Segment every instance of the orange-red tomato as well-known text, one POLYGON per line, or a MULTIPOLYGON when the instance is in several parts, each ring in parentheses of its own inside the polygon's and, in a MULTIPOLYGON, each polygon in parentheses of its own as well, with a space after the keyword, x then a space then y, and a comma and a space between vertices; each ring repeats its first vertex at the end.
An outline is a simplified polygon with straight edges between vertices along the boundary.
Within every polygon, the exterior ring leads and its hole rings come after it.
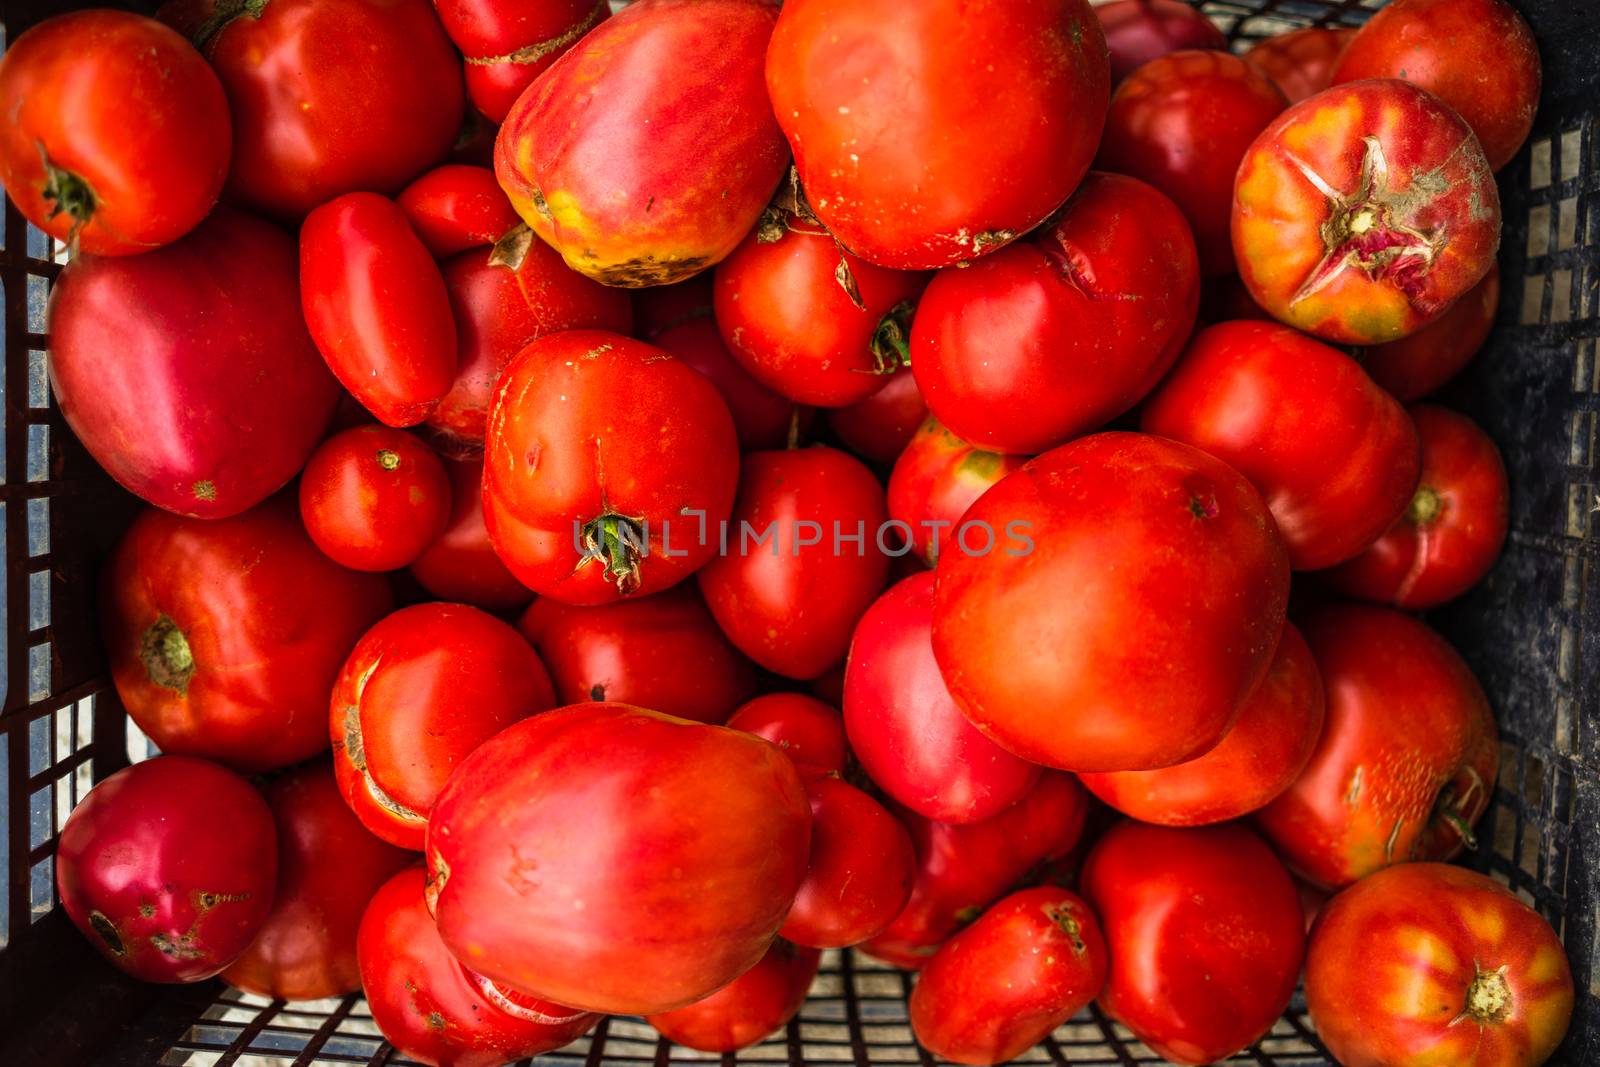
POLYGON ((888 484, 887 503, 891 520, 906 524, 915 553, 930 566, 936 564, 940 550, 947 548, 966 510, 988 489, 1024 464, 1027 458, 986 451, 959 438, 931 415, 922 425, 895 462, 888 484))
POLYGON ((429 448, 411 434, 390 427, 369 425, 344 430, 325 441, 307 463, 299 487, 300 513, 308 533, 321 551, 339 564, 360 571, 389 571, 412 564, 445 530, 452 510, 451 486, 444 464, 429 448))
MULTIPOLYGON (((781 938, 815 948, 843 948, 879 935, 902 911, 911 893, 916 862, 912 843, 903 825, 875 799, 833 773, 810 777, 805 786, 812 813, 812 831, 807 872, 779 934, 781 938)), ((804 775, 811 769, 797 764, 804 775)))
POLYGON ((674 1043, 709 1052, 732 1052, 754 1045, 786 1024, 801 1008, 819 969, 821 953, 818 949, 804 948, 778 938, 755 966, 707 998, 676 1010, 646 1016, 646 1021, 674 1043))
POLYGON ((1357 356, 1372 379, 1402 403, 1409 403, 1436 391, 1464 369, 1486 342, 1494 325, 1501 293, 1499 268, 1497 263, 1480 282, 1437 320, 1408 337, 1363 349, 1357 356))

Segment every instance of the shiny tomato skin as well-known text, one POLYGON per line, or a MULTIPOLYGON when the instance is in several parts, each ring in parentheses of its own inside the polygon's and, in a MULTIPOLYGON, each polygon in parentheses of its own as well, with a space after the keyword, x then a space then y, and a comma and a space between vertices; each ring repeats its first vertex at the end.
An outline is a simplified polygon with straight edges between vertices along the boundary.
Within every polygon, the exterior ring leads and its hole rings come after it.
POLYGON ((1561 942, 1547 921, 1503 885, 1479 873, 1444 864, 1408 863, 1377 872, 1333 898, 1313 931, 1307 955, 1306 998, 1320 1038, 1340 1063, 1353 1067, 1420 1067, 1447 1063, 1457 1067, 1535 1067, 1551 1058, 1569 1027, 1574 1003, 1573 977, 1561 942))
POLYGON ((908 368, 903 368, 890 375, 882 387, 862 401, 845 407, 829 409, 824 415, 838 441, 850 452, 868 463, 889 464, 898 456, 928 413, 914 376, 908 368))
POLYGON ((1413 497, 1422 466, 1418 433, 1402 406, 1378 387, 1348 355, 1278 324, 1252 321, 1217 324, 1198 334, 1167 379, 1142 408, 1140 429, 1203 449, 1241 471, 1264 496, 1296 570, 1320 570, 1356 556, 1393 524, 1413 497))
POLYGON ((842 773, 845 769, 849 753, 843 721, 839 710, 820 700, 802 693, 778 692, 756 697, 741 705, 726 722, 727 727, 748 732, 772 742, 787 754, 804 775, 814 772, 842 773))
POLYGON ((917 431, 895 462, 888 484, 887 504, 891 520, 905 523, 911 529, 911 543, 917 555, 930 566, 936 564, 940 549, 948 544, 951 534, 959 527, 961 516, 986 490, 1027 462, 1025 458, 986 451, 961 439, 930 416, 917 431))
POLYGON ((820 967, 821 951, 796 945, 781 939, 777 939, 758 963, 724 988, 697 1002, 669 1012, 646 1016, 646 1021, 673 1043, 708 1052, 733 1052, 756 1044, 787 1024, 800 1010, 820 967))
POLYGON ((71 921, 111 963, 132 976, 151 982, 195 982, 211 977, 232 963, 254 939, 271 910, 277 872, 277 843, 271 812, 248 782, 214 763, 183 756, 160 756, 120 770, 95 786, 64 822, 55 856, 55 878, 62 905, 71 921))
POLYGON ((798 438, 809 426, 814 416, 813 409, 796 403, 757 381, 729 351, 709 310, 705 315, 687 318, 647 335, 652 343, 669 352, 710 380, 724 398, 733 416, 741 452, 784 448, 792 433, 798 438))
POLYGON ((1285 618, 1289 578, 1289 558, 1261 495, 1225 463, 1187 445, 1141 434, 1110 432, 1082 438, 1037 458, 990 489, 966 514, 964 524, 985 523, 997 532, 996 550, 984 556, 946 550, 937 567, 932 646, 946 683, 969 720, 1012 753, 1043 765, 1083 771, 1150 770, 1194 759, 1219 743, 1270 664, 1285 618))
POLYGON ((1085 174, 1101 132, 1110 78, 1103 33, 1087 0, 1038 0, 989 7, 975 20, 962 0, 934 0, 910 5, 893 0, 793 0, 783 6, 766 58, 766 80, 775 114, 788 140, 810 205, 822 223, 855 255, 881 266, 905 270, 936 269, 992 251, 1036 226, 1067 198, 1085 174))
POLYGON ((1042 886, 1017 891, 992 906, 972 925, 947 941, 924 966, 909 1000, 909 1018, 918 1043, 940 1058, 962 1064, 987 1065, 1008 1062, 1033 1047, 1099 995, 1108 969, 1106 944, 1096 919, 1082 899, 1060 887, 1042 886))
POLYGON ((886 583, 888 562, 876 539, 886 520, 883 488, 861 463, 840 451, 820 446, 797 450, 750 453, 744 457, 737 503, 728 521, 728 550, 712 559, 697 575, 709 609, 734 646, 762 667, 789 678, 804 680, 817 677, 845 656, 855 624, 886 583), (841 540, 862 533, 862 542, 841 540), (755 539, 771 531, 763 545, 755 539), (800 544, 814 535, 817 543, 800 544))
POLYGON ((982 448, 1010 454, 1036 454, 1101 427, 1129 409, 1156 384, 1178 356, 1193 327, 1199 304, 1199 270, 1193 235, 1177 205, 1152 186, 1130 177, 1091 171, 1062 212, 1044 231, 965 268, 941 270, 923 296, 912 332, 912 368, 922 395, 933 414, 956 434, 982 448))
POLYGON ((1329 88, 1336 66, 1357 31, 1351 28, 1307 27, 1263 38, 1244 54, 1244 58, 1269 76, 1292 105, 1329 88))
POLYGON ((508 3, 503 0, 436 0, 435 6, 447 32, 466 57, 464 72, 468 96, 476 108, 496 124, 503 122, 520 94, 588 31, 611 12, 607 3, 588 0, 543 0, 537 3, 508 3))
POLYGON ((832 773, 808 779, 805 787, 812 811, 812 832, 807 872, 779 934, 783 939, 814 948, 840 948, 858 944, 879 934, 902 912, 912 888, 916 859, 910 838, 899 820, 869 795, 832 773))
POLYGON ((340 665, 363 631, 392 607, 387 579, 342 569, 320 553, 305 534, 289 500, 282 496, 236 517, 208 522, 180 518, 149 508, 136 519, 113 552, 104 575, 101 604, 102 630, 113 679, 131 720, 165 753, 205 757, 242 772, 264 771, 296 763, 326 749, 325 711, 327 696, 340 665))
POLYGON ((1110 57, 1112 87, 1116 87, 1139 67, 1157 58, 1178 50, 1227 50, 1228 40, 1212 21, 1196 8, 1179 0, 1113 0, 1096 6, 1095 12, 1104 32, 1110 57))
POLYGON ((443 259, 474 247, 493 245, 518 223, 519 219, 489 168, 449 162, 419 176, 398 194, 396 201, 419 238, 435 258, 443 259))
POLYGON ((343 431, 325 441, 307 463, 299 487, 300 511, 306 530, 321 551, 340 565, 362 571, 388 571, 410 565, 444 532, 452 510, 450 481, 442 461, 425 444, 409 433, 388 427, 368 425, 343 431))
POLYGON ((60 241, 75 240, 78 250, 98 255, 129 255, 168 244, 192 230, 214 206, 227 175, 231 130, 226 99, 215 73, 189 43, 163 24, 127 11, 93 10, 54 16, 16 37, 0 60, 0 110, 8 119, 0 135, 0 183, 29 222, 60 241))
POLYGON ((1302 628, 1323 677, 1328 697, 1324 730, 1306 770, 1290 789, 1254 817, 1287 863, 1304 878, 1326 889, 1338 889, 1391 864, 1417 860, 1448 860, 1460 852, 1489 803, 1499 762, 1499 736, 1487 699, 1472 672, 1456 651, 1422 622, 1390 609, 1335 603, 1304 618, 1302 628))
POLYGON ((444 531, 410 567, 410 573, 427 592, 442 600, 463 602, 486 610, 499 612, 523 607, 535 594, 518 581, 496 554, 488 538, 481 501, 482 461, 445 461, 451 485, 452 511, 444 531))
POLYGON ((1287 1006, 1297 983, 1304 950, 1303 917, 1298 893, 1288 871, 1259 838, 1239 824, 1178 830, 1126 821, 1111 829, 1087 856, 1081 878, 1081 892, 1099 917, 1112 960, 1099 1005, 1163 1058, 1182 1064, 1208 1064, 1227 1059, 1264 1035, 1287 1006))
POLYGON ((1408 337, 1363 349, 1357 353, 1363 367, 1377 384, 1403 403, 1409 403, 1435 392, 1464 369, 1487 341, 1495 323, 1500 297, 1500 273, 1497 263, 1482 280, 1437 320, 1408 337))

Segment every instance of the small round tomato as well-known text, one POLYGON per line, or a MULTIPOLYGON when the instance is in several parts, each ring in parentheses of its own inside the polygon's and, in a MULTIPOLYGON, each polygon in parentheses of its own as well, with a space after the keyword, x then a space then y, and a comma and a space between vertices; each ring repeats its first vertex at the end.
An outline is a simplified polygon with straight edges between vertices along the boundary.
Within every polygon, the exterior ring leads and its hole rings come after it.
POLYGON ((438 599, 468 603, 493 612, 522 607, 534 596, 533 592, 516 579, 496 554, 488 538, 481 501, 482 461, 444 462, 451 486, 452 510, 444 531, 410 567, 410 573, 426 591, 438 599))
POLYGON ((1366 348, 1358 353, 1362 365, 1375 382, 1403 403, 1409 403, 1432 393, 1450 381, 1468 365, 1487 340, 1494 326, 1500 298, 1500 273, 1497 263, 1483 279, 1435 322, 1402 339, 1366 348))
POLYGON ((725 723, 729 728, 741 730, 766 739, 785 751, 804 775, 813 772, 844 772, 848 754, 843 717, 833 706, 801 693, 780 692, 758 696, 739 707, 725 723))
POLYGON ((1504 886, 1480 873, 1436 863, 1411 863, 1379 871, 1338 895, 1324 910, 1311 938, 1307 956, 1306 999, 1319 1037, 1338 1061, 1351 1067, 1417 1067, 1446 1063, 1456 1067, 1534 1067, 1550 1059, 1568 1029, 1575 1003, 1571 970, 1559 938, 1547 921, 1504 886))
POLYGON ((0 111, 7 119, 0 136, 0 183, 28 221, 52 236, 97 255, 129 255, 165 245, 193 229, 215 205, 228 169, 231 129, 226 98, 216 74, 190 44, 165 25, 128 11, 93 10, 54 16, 16 37, 0 59, 0 111))
POLYGON ((1246 52, 1244 58, 1268 75, 1292 105, 1329 88, 1335 67, 1357 31, 1351 28, 1308 27, 1263 38, 1246 52))
POLYGON ((1100 1006, 1163 1058, 1182 1064, 1209 1064, 1230 1058, 1264 1035, 1287 1006, 1298 979, 1305 945, 1300 897, 1288 872, 1262 840, 1240 825, 1175 830, 1127 821, 1111 829, 1087 856, 1081 877, 1082 893, 1099 916, 1112 959, 1100 1006))
POLYGON ((492 245, 519 223, 519 219, 489 168, 462 164, 444 164, 418 177, 399 193, 396 200, 417 235, 433 256, 441 259, 474 247, 492 245))
POLYGON ((1436 319, 1483 278, 1493 264, 1500 237, 1500 203, 1493 173, 1469 127, 1438 98, 1404 81, 1376 80, 1337 86, 1292 107, 1262 132, 1239 164, 1230 225, 1239 273, 1254 299, 1278 320, 1332 342, 1362 345, 1385 343, 1413 333, 1436 319))
POLYGON ((1137 68, 1159 57, 1181 50, 1228 50, 1228 39, 1213 22, 1196 8, 1179 0, 1113 0, 1095 6, 1095 13, 1103 29, 1110 58, 1112 87, 1116 87, 1137 68))
POLYGON ((1006 1063, 1034 1046, 1099 995, 1108 971, 1107 948, 1098 923, 1082 899, 1064 889, 1043 885, 1014 893, 989 908, 974 924, 953 937, 934 954, 922 971, 909 1000, 909 1018, 918 1042, 942 1060, 977 1065, 1006 1063))
POLYGON ((931 566, 937 563, 938 554, 959 526, 962 515, 988 489, 1024 464, 1026 458, 981 450, 958 437, 933 418, 929 416, 896 461, 888 483, 887 505, 891 521, 902 523, 909 529, 911 545, 919 557, 931 566))
POLYGON ((443 462, 414 435, 390 427, 367 425, 342 431, 325 441, 308 461, 299 486, 300 513, 308 534, 323 553, 341 565, 360 571, 389 571, 412 564, 445 531, 452 509, 451 486, 443 462))
POLYGON ((825 414, 828 425, 843 446, 853 454, 870 463, 888 464, 894 461, 928 413, 910 368, 903 367, 889 375, 882 387, 862 401, 845 407, 829 409, 825 414))
POLYGON ((705 998, 680 1009, 648 1016, 645 1020, 673 1043, 702 1051, 728 1053, 752 1046, 787 1024, 802 1007, 819 968, 821 951, 777 939, 758 963, 728 985, 705 998))
POLYGON ((912 843, 903 825, 875 799, 833 774, 812 778, 805 786, 812 813, 812 833, 807 871, 780 932, 780 937, 813 948, 840 948, 857 944, 881 933, 902 912, 911 891, 916 861, 912 843))
POLYGON ((671 324, 648 335, 652 343, 669 352, 710 380, 724 398, 733 417, 741 451, 782 448, 793 438, 798 438, 811 423, 814 412, 773 391, 754 378, 729 351, 715 322, 709 313, 671 324))

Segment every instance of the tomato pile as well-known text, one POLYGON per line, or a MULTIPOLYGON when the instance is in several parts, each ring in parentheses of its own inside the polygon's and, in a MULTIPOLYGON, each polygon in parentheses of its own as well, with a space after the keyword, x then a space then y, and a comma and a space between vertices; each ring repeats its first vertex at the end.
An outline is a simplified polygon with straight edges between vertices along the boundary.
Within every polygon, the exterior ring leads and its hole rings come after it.
POLYGON ((225 980, 263 996, 318 999, 363 989, 383 1035, 421 1063, 487 1067, 564 1046, 606 1014, 641 1015, 672 1041, 724 1053, 761 1041, 798 1012, 826 950, 851 946, 919 974, 908 1008, 917 1040, 940 1059, 983 1065, 1018 1056, 1092 1001, 1162 1056, 1191 1065, 1226 1059, 1264 1036, 1301 982, 1321 1040, 1351 1067, 1522 1067, 1546 1061, 1565 1034, 1575 994, 1558 935, 1507 888, 1456 866, 1495 790, 1499 744, 1493 712, 1469 665, 1414 612, 1458 598, 1486 575, 1507 539, 1507 471, 1482 428, 1430 399, 1485 343, 1498 302, 1499 169, 1530 133, 1540 66, 1529 28, 1504 0, 1395 0, 1358 31, 1306 28, 1235 55, 1215 26, 1177 0, 637 0, 169 0, 154 19, 104 9, 57 16, 17 37, 0 64, 0 178, 24 215, 73 249, 50 298, 50 376, 64 419, 113 478, 148 503, 104 566, 102 616, 111 672, 127 713, 164 753, 102 781, 63 828, 56 871, 65 911, 114 965, 149 981, 225 980))

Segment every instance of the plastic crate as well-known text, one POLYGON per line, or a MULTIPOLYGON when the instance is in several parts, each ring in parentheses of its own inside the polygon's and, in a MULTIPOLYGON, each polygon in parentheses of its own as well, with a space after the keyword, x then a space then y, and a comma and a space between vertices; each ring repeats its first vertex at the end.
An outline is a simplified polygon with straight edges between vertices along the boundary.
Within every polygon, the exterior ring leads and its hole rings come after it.
MULTIPOLYGON (((1545 97, 1531 143, 1501 175, 1505 219, 1499 323, 1484 353, 1444 399, 1481 421, 1503 450, 1512 478, 1512 532, 1505 556, 1484 585, 1431 619, 1473 663, 1499 715, 1503 741, 1500 781, 1468 863, 1510 885, 1554 923, 1566 943, 1579 995, 1572 1031, 1553 1063, 1573 1067, 1600 1062, 1600 974, 1595 967, 1600 816, 1600 518, 1600 133, 1600 13, 1590 0, 1514 0, 1535 29, 1544 59, 1545 97)), ((136 504, 101 473, 66 428, 52 400, 45 371, 44 300, 56 271, 50 243, 6 204, 0 261, 4 311, 3 433, 0 437, 0 599, 5 611, 0 636, 0 827, 0 1064, 144 1067, 155 1064, 222 1065, 405 1064, 378 1034, 361 998, 290 1004, 245 995, 214 983, 156 988, 129 981, 100 960, 56 906, 52 866, 58 828, 91 784, 145 753, 109 684, 93 623, 95 572, 136 504)), ((589 1037, 538 1062, 569 1067, 713 1060, 727 1064, 935 1064, 909 1033, 905 1003, 911 977, 847 952, 828 954, 810 1000, 788 1028, 757 1048, 718 1058, 669 1045, 638 1020, 607 1019, 589 1037)), ((1304 25, 1359 24, 1384 0, 1196 0, 1241 47, 1254 39, 1304 25)), ((1023 1059, 1052 1064, 1154 1065, 1155 1055, 1092 1007, 1023 1059)), ((1260 1043, 1235 1061, 1268 1065, 1328 1065, 1298 1002, 1260 1043)), ((72 4, 5 0, 0 20, 11 33, 72 4)))

